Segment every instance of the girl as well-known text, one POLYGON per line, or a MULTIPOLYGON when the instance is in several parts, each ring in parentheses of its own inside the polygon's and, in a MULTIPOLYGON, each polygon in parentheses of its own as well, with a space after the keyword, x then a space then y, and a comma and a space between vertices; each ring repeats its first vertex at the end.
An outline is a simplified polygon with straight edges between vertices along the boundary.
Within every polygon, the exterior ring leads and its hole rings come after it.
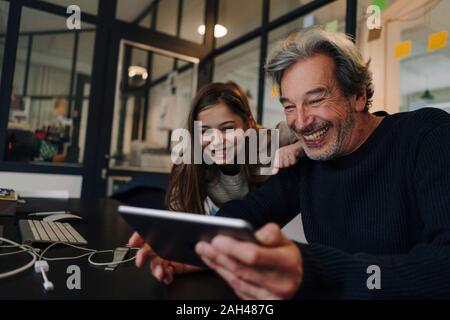
MULTIPOLYGON (((201 121, 202 137, 208 129, 218 130, 222 133, 224 149, 210 151, 211 143, 208 139, 201 140, 203 152, 211 159, 212 166, 204 163, 197 165, 189 164, 173 165, 168 190, 166 196, 166 205, 169 210, 213 215, 227 201, 243 198, 250 191, 256 190, 269 176, 260 174, 260 166, 256 164, 249 164, 249 153, 251 149, 247 142, 245 146, 234 134, 227 134, 227 130, 242 130, 240 133, 252 128, 257 134, 259 129, 252 115, 248 100, 244 92, 237 84, 231 82, 227 83, 212 83, 201 88, 194 99, 188 118, 188 128, 190 137, 194 137, 194 121, 201 121), (242 149, 246 152, 244 164, 237 164, 237 155, 242 149)), ((279 167, 287 166, 295 163, 301 149, 298 143, 290 144, 296 141, 295 136, 290 134, 289 130, 283 123, 279 125, 280 132, 280 146, 290 145, 279 150, 281 160, 279 167)), ((195 141, 191 140, 192 150, 195 141)))
MULTIPOLYGON (((166 197, 166 205, 169 210, 214 215, 223 204, 229 201, 242 198, 249 192, 255 190, 270 176, 260 175, 261 165, 249 163, 251 147, 242 144, 249 140, 236 139, 235 135, 227 133, 227 130, 240 130, 245 131, 253 128, 257 133, 260 129, 253 118, 247 97, 241 88, 233 82, 227 83, 212 83, 201 88, 193 100, 187 123, 187 127, 191 138, 191 146, 190 150, 194 150, 194 121, 201 121, 202 141, 198 141, 211 161, 211 166, 205 163, 197 164, 184 164, 174 165, 171 172, 169 185, 166 197), (209 129, 218 130, 222 133, 224 148, 211 148, 211 142, 204 135, 209 129), (244 150, 246 162, 237 165, 236 160, 240 150, 244 150)), ((275 166, 279 168, 285 167, 295 164, 302 151, 299 143, 284 123, 280 123, 278 127, 280 131, 280 148, 275 158, 279 160, 275 166)), ((167 261, 158 257, 152 260, 151 269, 154 276, 159 280, 167 284, 173 280, 173 274, 199 269, 198 268, 167 261)), ((139 268, 145 263, 146 257, 154 255, 150 247, 135 233, 130 239, 129 244, 135 247, 142 247, 136 256, 136 264, 139 268)), ((269 143, 270 139, 264 142, 259 143, 269 143)), ((195 155, 190 155, 193 161, 195 155)))

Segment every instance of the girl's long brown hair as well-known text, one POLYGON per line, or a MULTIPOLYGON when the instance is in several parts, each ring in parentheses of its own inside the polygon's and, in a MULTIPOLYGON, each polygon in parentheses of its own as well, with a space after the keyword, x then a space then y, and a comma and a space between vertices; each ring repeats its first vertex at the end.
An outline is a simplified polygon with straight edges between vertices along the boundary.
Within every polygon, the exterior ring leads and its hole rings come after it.
MULTIPOLYGON (((204 207, 204 202, 207 196, 206 189, 207 183, 213 180, 219 173, 218 165, 194 164, 192 153, 192 164, 186 164, 174 165, 171 171, 168 189, 165 199, 165 205, 169 210, 205 214, 204 207)), ((232 82, 226 83, 213 83, 203 86, 194 97, 187 120, 187 128, 191 137, 191 150, 194 150, 193 144, 194 130, 194 121, 196 121, 200 112, 211 105, 222 103, 228 107, 234 113, 240 116, 248 127, 244 129, 252 128, 258 130, 256 123, 252 115, 248 100, 246 95, 238 85, 232 82)), ((246 160, 246 164, 241 165, 241 170, 249 186, 249 190, 252 191, 256 189, 258 185, 267 178, 257 174, 255 165, 250 165, 246 160)))

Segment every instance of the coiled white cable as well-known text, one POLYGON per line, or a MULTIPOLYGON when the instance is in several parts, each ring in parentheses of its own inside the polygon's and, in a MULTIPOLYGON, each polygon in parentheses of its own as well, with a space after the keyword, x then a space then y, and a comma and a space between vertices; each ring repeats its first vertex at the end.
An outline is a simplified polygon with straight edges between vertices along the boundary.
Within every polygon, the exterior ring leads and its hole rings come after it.
MULTIPOLYGON (((125 260, 118 262, 107 262, 101 263, 93 261, 93 256, 97 254, 106 253, 113 253, 115 250, 98 250, 79 246, 63 242, 55 242, 49 246, 38 256, 40 260, 52 261, 56 261, 73 260, 82 258, 88 256, 88 261, 91 265, 98 266, 120 264, 132 261, 135 259, 135 256, 125 260), (67 257, 57 257, 53 258, 45 257, 44 256, 52 247, 60 244, 88 252, 77 256, 67 257)), ((138 250, 141 248, 130 248, 130 250, 138 250)))
POLYGON ((39 260, 53 261, 57 261, 74 260, 82 258, 86 256, 88 256, 94 252, 98 251, 97 250, 83 247, 63 242, 56 242, 51 244, 45 249, 44 249, 40 255, 38 255, 39 260), (66 257, 58 257, 54 258, 44 257, 44 255, 53 247, 57 245, 63 245, 77 249, 88 252, 81 255, 66 257))
POLYGON ((32 260, 25 265, 14 270, 13 270, 3 273, 0 274, 0 279, 1 279, 13 276, 29 269, 32 268, 37 259, 37 255, 31 247, 24 245, 22 245, 14 241, 1 237, 0 236, 0 241, 5 242, 10 244, 12 246, 4 246, 7 247, 18 247, 22 249, 21 251, 17 251, 8 253, 4 253, 0 255, 0 256, 4 256, 22 253, 23 252, 27 252, 32 258, 32 260))
MULTIPOLYGON (((88 260, 90 264, 97 266, 116 265, 117 265, 135 260, 135 256, 132 257, 121 261, 115 262, 109 262, 101 263, 92 261, 92 257, 96 254, 101 253, 113 252, 113 250, 106 250, 102 251, 98 251, 94 252, 88 256, 88 260)), ((139 250, 139 248, 130 248, 130 250, 139 250)))
MULTIPOLYGON (((80 259, 87 256, 90 264, 96 266, 102 266, 114 264, 120 264, 132 261, 135 259, 135 255, 132 257, 122 261, 118 262, 95 262, 92 260, 94 255, 102 253, 113 253, 113 250, 98 250, 79 246, 68 243, 62 242, 57 242, 53 243, 43 250, 41 254, 38 254, 33 247, 26 245, 20 244, 14 241, 0 237, 0 241, 6 242, 11 245, 4 245, 0 246, 0 248, 12 248, 17 247, 23 250, 13 251, 14 252, 1 253, 0 256, 7 256, 12 255, 19 254, 23 252, 27 252, 33 258, 30 262, 23 266, 14 270, 3 273, 0 274, 0 279, 7 278, 22 272, 32 267, 36 261, 46 260, 44 261, 58 261, 73 260, 80 259), (84 251, 88 251, 85 253, 77 256, 63 257, 57 257, 53 258, 44 256, 50 249, 57 245, 63 245, 84 251)), ((130 250, 139 250, 139 248, 130 248, 130 250)))

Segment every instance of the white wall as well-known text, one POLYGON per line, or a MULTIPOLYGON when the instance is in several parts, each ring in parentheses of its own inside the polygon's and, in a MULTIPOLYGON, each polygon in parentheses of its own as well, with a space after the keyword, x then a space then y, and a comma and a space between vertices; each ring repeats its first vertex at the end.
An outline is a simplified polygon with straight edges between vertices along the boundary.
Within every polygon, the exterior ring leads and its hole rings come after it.
POLYGON ((292 220, 286 225, 284 227, 282 230, 283 234, 290 239, 301 243, 308 243, 304 232, 304 229, 302 221, 302 216, 303 215, 299 214, 292 220))
POLYGON ((82 180, 82 176, 70 175, 40 174, 35 173, 0 172, 0 187, 15 189, 20 195, 25 197, 30 194, 39 191, 67 191, 70 198, 80 198, 81 194, 82 180))
MULTIPOLYGON (((382 19, 383 29, 380 38, 374 41, 367 42, 368 32, 365 19, 360 19, 358 30, 358 45, 365 59, 371 59, 371 70, 373 74, 373 81, 375 88, 372 111, 384 110, 392 114, 401 111, 402 98, 416 94, 420 97, 426 89, 433 90, 433 95, 436 90, 447 90, 450 79, 447 71, 450 64, 448 48, 431 53, 427 51, 428 39, 429 34, 443 30, 448 29, 448 20, 446 15, 449 8, 449 1, 439 2, 427 15, 423 14, 427 4, 430 5, 431 0, 397 0, 382 13, 382 19), (395 58, 394 53, 396 45, 405 40, 413 40, 413 46, 411 55, 400 60, 395 58)), ((403 106, 404 111, 408 110, 410 106, 403 106)))

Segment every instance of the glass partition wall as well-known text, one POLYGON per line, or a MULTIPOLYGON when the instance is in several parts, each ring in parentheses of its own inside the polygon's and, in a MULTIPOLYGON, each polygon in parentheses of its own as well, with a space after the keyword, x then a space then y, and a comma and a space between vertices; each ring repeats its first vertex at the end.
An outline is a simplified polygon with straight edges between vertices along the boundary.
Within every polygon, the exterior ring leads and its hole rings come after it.
POLYGON ((170 157, 170 133, 175 129, 184 127, 190 106, 190 102, 196 90, 197 59, 179 56, 140 44, 122 40, 118 67, 110 157, 109 167, 113 169, 155 172, 169 172, 172 164, 170 157))

